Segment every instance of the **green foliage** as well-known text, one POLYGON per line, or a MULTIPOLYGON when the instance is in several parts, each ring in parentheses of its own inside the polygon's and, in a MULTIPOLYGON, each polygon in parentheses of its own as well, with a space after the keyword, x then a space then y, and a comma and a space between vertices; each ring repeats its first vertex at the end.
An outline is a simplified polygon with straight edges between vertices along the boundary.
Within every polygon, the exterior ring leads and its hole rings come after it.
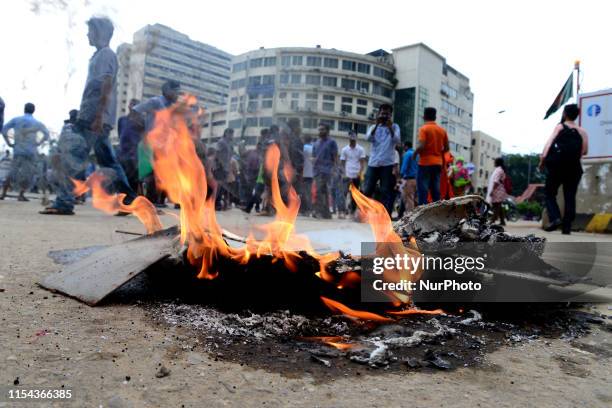
POLYGON ((539 154, 524 155, 518 154, 509 154, 503 156, 506 169, 512 180, 513 186, 513 195, 518 196, 522 194, 527 187, 529 164, 530 159, 531 161, 531 176, 530 183, 544 183, 545 179, 545 175, 538 169, 539 159, 539 154))
POLYGON ((525 201, 517 204, 517 209, 520 214, 526 216, 541 216, 543 209, 542 205, 535 201, 525 201))

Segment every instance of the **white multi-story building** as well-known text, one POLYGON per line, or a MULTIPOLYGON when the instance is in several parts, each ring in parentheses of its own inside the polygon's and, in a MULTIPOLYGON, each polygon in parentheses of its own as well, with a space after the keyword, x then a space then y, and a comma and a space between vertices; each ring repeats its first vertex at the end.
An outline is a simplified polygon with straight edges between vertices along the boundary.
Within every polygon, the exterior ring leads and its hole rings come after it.
POLYGON ((292 118, 300 118, 303 133, 316 137, 319 123, 327 123, 331 128, 330 134, 341 147, 346 144, 349 130, 355 130, 360 138, 364 137, 368 126, 373 120, 376 109, 383 103, 392 103, 393 89, 393 66, 388 59, 318 47, 312 48, 280 48, 266 49, 262 48, 239 55, 233 58, 227 117, 228 127, 235 129, 238 136, 244 135, 251 143, 260 134, 260 130, 292 118))
POLYGON ((393 58, 396 70, 395 75, 396 80, 394 106, 394 118, 402 130, 403 134, 412 136, 403 140, 416 141, 419 127, 424 123, 423 118, 424 107, 433 107, 437 109, 437 123, 444 127, 448 132, 451 151, 455 156, 460 155, 469 158, 471 142, 473 102, 474 97, 467 77, 446 63, 446 59, 423 43, 418 43, 398 48, 393 50, 393 58))
MULTIPOLYGON (((475 170, 472 176, 472 183, 475 189, 485 189, 488 184, 488 180, 494 169, 494 160, 502 156, 501 149, 501 141, 481 131, 473 131, 471 142, 471 156, 469 156, 470 161, 475 165, 475 170)), ((466 161, 469 158, 465 157, 466 161)))
POLYGON ((229 88, 232 55, 209 45, 191 39, 187 36, 168 27, 158 24, 146 26, 134 34, 133 44, 123 44, 119 46, 117 52, 119 63, 117 86, 118 98, 117 117, 127 114, 128 102, 133 98, 141 100, 161 94, 161 84, 170 79, 177 80, 181 85, 182 90, 197 97, 199 105, 205 109, 212 106, 226 105, 229 88))

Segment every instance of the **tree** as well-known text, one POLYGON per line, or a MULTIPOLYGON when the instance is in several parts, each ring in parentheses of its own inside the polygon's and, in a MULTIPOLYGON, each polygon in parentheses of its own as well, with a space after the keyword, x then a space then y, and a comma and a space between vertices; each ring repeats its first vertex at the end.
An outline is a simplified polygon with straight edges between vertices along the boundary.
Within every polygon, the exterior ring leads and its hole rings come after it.
POLYGON ((544 183, 545 179, 545 174, 538 169, 539 159, 539 154, 522 155, 520 154, 508 154, 503 157, 507 173, 511 176, 513 187, 513 195, 518 196, 522 194, 527 187, 528 179, 531 184, 538 183, 544 183), (531 160, 531 177, 528 176, 530 167, 529 162, 531 160))

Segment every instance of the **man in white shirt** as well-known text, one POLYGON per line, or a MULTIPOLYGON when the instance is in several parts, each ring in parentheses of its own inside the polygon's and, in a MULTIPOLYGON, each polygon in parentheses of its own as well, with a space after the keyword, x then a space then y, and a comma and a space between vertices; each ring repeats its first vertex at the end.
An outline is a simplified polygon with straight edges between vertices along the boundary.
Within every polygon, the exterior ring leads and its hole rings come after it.
MULTIPOLYGON (((342 166, 344 170, 344 180, 343 187, 348 190, 349 184, 353 184, 355 188, 359 189, 362 175, 365 167, 365 159, 366 157, 365 150, 362 146, 357 144, 357 134, 353 131, 349 131, 349 145, 345 146, 341 151, 340 158, 342 166)), ((349 208, 351 214, 356 210, 356 205, 351 196, 351 202, 349 208)))

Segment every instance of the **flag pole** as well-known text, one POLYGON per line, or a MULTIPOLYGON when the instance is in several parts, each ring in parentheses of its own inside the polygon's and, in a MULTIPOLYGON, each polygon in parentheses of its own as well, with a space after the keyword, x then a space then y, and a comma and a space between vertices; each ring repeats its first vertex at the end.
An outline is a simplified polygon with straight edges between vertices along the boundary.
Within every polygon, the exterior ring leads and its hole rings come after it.
POLYGON ((580 60, 577 60, 576 59, 574 68, 576 71, 577 76, 576 77, 576 98, 577 104, 579 100, 580 88, 580 60))

